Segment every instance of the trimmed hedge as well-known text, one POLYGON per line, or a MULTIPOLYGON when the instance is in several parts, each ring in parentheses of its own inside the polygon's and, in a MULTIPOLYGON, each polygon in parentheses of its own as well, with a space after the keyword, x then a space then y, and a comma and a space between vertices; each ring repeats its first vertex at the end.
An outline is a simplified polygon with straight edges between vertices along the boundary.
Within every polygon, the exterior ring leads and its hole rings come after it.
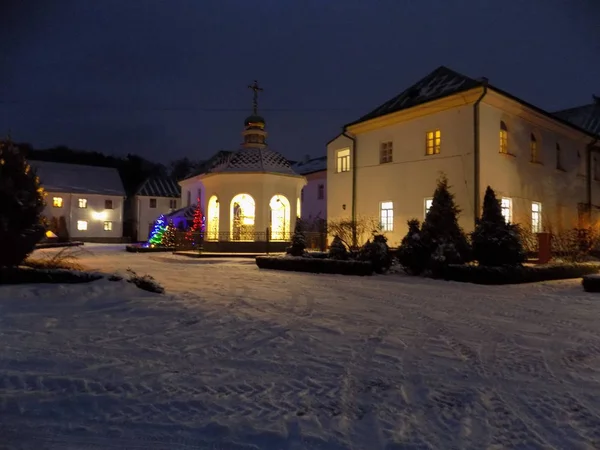
POLYGON ((487 285, 494 285, 517 284, 554 280, 580 278, 586 275, 595 274, 600 270, 600 266, 594 264, 580 263, 566 263, 564 264, 552 264, 535 266, 505 267, 490 267, 470 265, 449 265, 444 267, 436 274, 437 278, 441 278, 445 280, 487 285))
POLYGON ((38 249, 56 248, 71 247, 83 246, 85 244, 84 243, 80 241, 58 242, 46 241, 48 242, 41 242, 37 244, 35 248, 38 249))
POLYGON ((257 266, 262 269, 267 269, 315 273, 338 274, 347 275, 368 276, 373 274, 373 268, 371 262, 361 261, 346 261, 316 258, 294 257, 280 257, 256 256, 256 262, 257 266))
POLYGON ((71 284, 92 282, 103 278, 102 274, 95 273, 74 271, 62 269, 37 269, 21 266, 20 267, 4 268, 0 268, 0 285, 5 284, 23 284, 46 283, 60 283, 71 284))
POLYGON ((140 245, 127 245, 125 248, 127 252, 138 253, 143 253, 166 252, 174 252, 176 247, 159 247, 161 246, 153 247, 144 247, 140 245))
POLYGON ((588 292, 600 292, 600 275, 594 274, 590 275, 587 275, 583 277, 582 281, 582 285, 585 291, 588 292))

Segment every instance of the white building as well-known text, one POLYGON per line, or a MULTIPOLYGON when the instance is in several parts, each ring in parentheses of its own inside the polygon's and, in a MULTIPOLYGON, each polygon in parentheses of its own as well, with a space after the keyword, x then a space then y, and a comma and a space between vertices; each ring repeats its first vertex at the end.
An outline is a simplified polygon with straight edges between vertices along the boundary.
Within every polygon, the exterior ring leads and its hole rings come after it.
POLYGON ((598 147, 593 133, 517 98, 489 84, 486 79, 472 79, 441 66, 417 83, 364 116, 344 127, 344 132, 327 144, 327 209, 328 219, 370 217, 379 219, 392 245, 398 245, 407 230, 406 221, 412 218, 424 219, 438 176, 443 172, 447 175, 457 202, 461 209, 460 223, 467 232, 473 228, 476 217, 480 215, 482 200, 486 188, 489 184, 501 199, 504 213, 508 220, 522 224, 535 232, 544 230, 577 226, 600 201, 600 174, 591 155, 598 147))
POLYGON ((70 238, 76 240, 106 242, 116 242, 121 240, 123 235, 123 208, 125 193, 121 179, 117 169, 113 168, 40 161, 29 161, 30 165, 35 168, 41 183, 47 195, 45 199, 46 203, 44 214, 50 221, 61 222, 65 224, 70 238))
POLYGON ((295 172, 306 177, 307 181, 307 185, 302 189, 301 196, 301 218, 308 223, 314 223, 317 219, 327 220, 327 157, 325 156, 314 158, 307 157, 303 160, 295 163, 292 167, 295 172))
POLYGON ((140 241, 147 241, 149 234, 156 219, 161 215, 167 215, 182 206, 180 198, 181 192, 179 185, 175 180, 167 178, 150 178, 141 185, 134 196, 132 204, 133 206, 134 228, 136 233, 135 240, 140 241))

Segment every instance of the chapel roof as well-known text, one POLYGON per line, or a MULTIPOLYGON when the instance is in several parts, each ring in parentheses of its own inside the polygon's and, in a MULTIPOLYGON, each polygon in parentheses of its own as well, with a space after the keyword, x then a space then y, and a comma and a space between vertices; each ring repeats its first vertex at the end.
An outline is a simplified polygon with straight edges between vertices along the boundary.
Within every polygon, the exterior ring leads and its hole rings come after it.
POLYGON ((274 173, 290 175, 298 175, 293 169, 289 161, 280 154, 267 148, 250 147, 242 149, 230 154, 225 155, 211 168, 206 173, 228 173, 259 172, 274 173))

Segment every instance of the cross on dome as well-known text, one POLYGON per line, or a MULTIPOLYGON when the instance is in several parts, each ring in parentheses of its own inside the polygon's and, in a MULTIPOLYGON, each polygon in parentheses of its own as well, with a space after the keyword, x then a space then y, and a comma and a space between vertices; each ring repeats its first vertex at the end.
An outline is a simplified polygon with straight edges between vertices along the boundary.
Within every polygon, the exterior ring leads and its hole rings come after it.
POLYGON ((260 91, 264 91, 264 89, 260 87, 259 87, 257 79, 256 81, 255 79, 253 85, 248 85, 249 89, 253 90, 253 114, 256 115, 258 114, 258 92, 260 91))

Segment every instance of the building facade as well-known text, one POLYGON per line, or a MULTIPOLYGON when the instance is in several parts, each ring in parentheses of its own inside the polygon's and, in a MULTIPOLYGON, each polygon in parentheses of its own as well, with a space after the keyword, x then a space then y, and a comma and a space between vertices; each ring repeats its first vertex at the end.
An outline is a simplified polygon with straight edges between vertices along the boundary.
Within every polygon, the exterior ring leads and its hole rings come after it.
POLYGON ((321 220, 327 220, 327 156, 313 158, 307 157, 302 161, 296 162, 292 167, 294 171, 306 177, 307 183, 301 192, 301 201, 300 216, 302 220, 308 223, 312 223, 321 220))
POLYGON ((535 233, 563 227, 576 227, 583 215, 600 203, 600 173, 592 155, 596 146, 593 133, 542 110, 490 85, 486 79, 473 80, 442 66, 416 84, 356 121, 344 127, 344 132, 327 144, 327 209, 329 218, 371 218, 380 222, 392 245, 398 245, 407 230, 407 220, 414 218, 423 220, 431 203, 437 180, 442 173, 446 175, 457 203, 462 211, 458 222, 467 231, 472 231, 476 218, 480 215, 484 192, 488 185, 494 189, 502 204, 506 220, 521 224, 535 233))
POLYGON ((31 166, 34 167, 46 192, 46 206, 43 213, 50 224, 55 223, 57 227, 64 227, 71 239, 84 241, 117 242, 122 240, 123 232, 123 206, 125 198, 125 192, 118 171, 113 168, 89 166, 41 161, 30 161, 31 166))
POLYGON ((167 178, 152 178, 145 181, 137 191, 134 197, 133 206, 134 227, 136 235, 134 239, 138 241, 147 241, 151 230, 157 218, 161 215, 166 215, 171 213, 181 207, 181 191, 179 185, 175 180, 167 178))

